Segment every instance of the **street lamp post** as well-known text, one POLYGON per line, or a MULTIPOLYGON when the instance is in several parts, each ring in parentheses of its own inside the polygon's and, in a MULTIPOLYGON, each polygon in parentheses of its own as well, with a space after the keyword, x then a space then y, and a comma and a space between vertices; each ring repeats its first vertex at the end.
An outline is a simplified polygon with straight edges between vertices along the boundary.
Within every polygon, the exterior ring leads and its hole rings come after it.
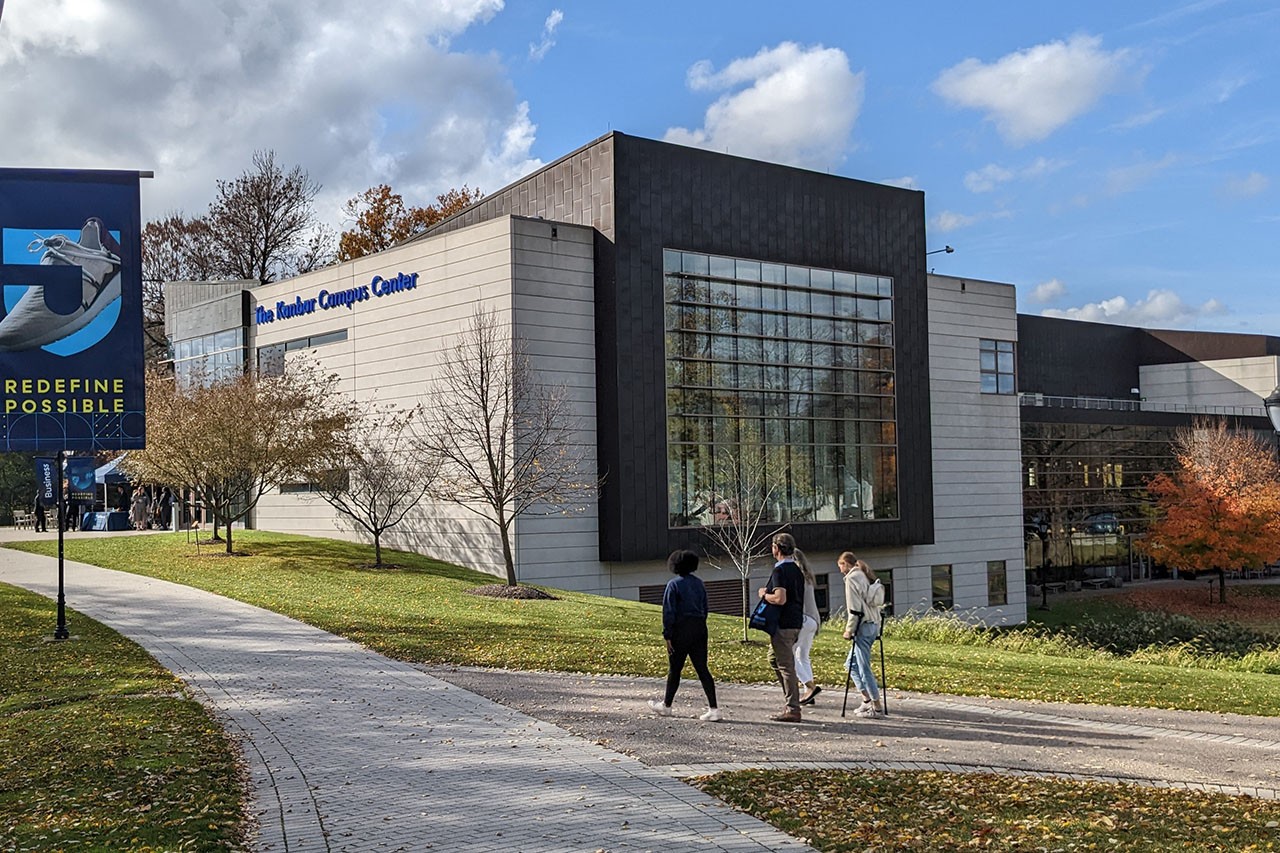
POLYGON ((57 620, 54 636, 54 640, 66 640, 70 636, 66 621, 64 573, 64 527, 69 509, 66 504, 66 491, 64 483, 64 462, 66 455, 65 451, 58 451, 57 456, 58 512, 58 575, 57 620))
POLYGON ((1275 432, 1280 434, 1280 385, 1278 385, 1269 396, 1264 399, 1263 403, 1269 419, 1275 432))

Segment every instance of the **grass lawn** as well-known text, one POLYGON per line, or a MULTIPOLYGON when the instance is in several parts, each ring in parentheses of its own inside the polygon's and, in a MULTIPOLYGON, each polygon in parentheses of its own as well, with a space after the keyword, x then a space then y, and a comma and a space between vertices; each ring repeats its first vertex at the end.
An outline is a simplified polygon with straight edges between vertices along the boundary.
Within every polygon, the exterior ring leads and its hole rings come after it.
POLYGON ((70 641, 52 642, 53 612, 48 599, 0 583, 0 791, 0 850, 218 851, 243 849, 242 789, 234 752, 219 725, 197 702, 183 697, 179 682, 138 646, 85 616, 69 613, 70 641))
POLYGON ((770 771, 729 772, 693 780, 704 790, 808 842, 820 851, 936 851, 940 850, 1029 851, 1115 850, 1130 853, 1161 853, 1174 850, 1213 851, 1267 851, 1280 849, 1280 803, 1252 798, 1112 784, 974 774, 882 771, 770 771))
MULTIPOLYGON (((332 540, 250 531, 236 534, 237 547, 249 556, 230 558, 207 546, 199 558, 183 534, 68 540, 66 558, 180 582, 277 611, 354 640, 387 655, 406 661, 491 666, 519 669, 660 676, 666 672, 658 607, 592 595, 562 592, 558 601, 496 599, 469 595, 467 590, 494 578, 411 554, 384 550, 385 557, 403 568, 377 571, 361 568, 372 560, 370 547, 332 540)), ((1141 663, 1083 649, 1064 655, 1059 645, 1031 642, 1014 649, 991 644, 966 644, 894 637, 892 624, 885 639, 888 681, 892 688, 969 695, 1199 710, 1235 709, 1245 713, 1280 716, 1280 678, 1262 673, 1223 671, 1141 663)), ((711 666, 718 679, 743 682, 771 682, 764 637, 742 645, 740 621, 733 617, 711 618, 711 666)), ((827 684, 842 683, 846 642, 829 626, 820 632, 812 653, 816 672, 827 684)), ((44 554, 54 553, 56 543, 44 542, 13 546, 44 554)), ((74 572, 68 582, 68 600, 74 605, 74 572)))

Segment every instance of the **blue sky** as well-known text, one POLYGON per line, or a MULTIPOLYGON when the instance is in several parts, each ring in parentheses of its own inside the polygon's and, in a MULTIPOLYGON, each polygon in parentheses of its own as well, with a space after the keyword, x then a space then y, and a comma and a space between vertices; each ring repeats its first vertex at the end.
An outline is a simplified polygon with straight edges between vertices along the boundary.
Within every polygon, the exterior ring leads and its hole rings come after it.
POLYGON ((0 30, 0 127, 26 130, 0 135, 0 164, 155 169, 144 189, 144 217, 204 208, 216 178, 238 175, 255 149, 272 148, 325 185, 320 213, 340 229, 342 200, 384 180, 416 203, 464 182, 490 191, 612 129, 925 190, 930 248, 956 247, 930 259, 936 272, 1015 283, 1021 310, 1159 327, 1280 333, 1280 304, 1271 249, 1280 230, 1280 113, 1277 86, 1280 3, 1251 0, 927 4, 706 2, 647 4, 481 0, 387 1, 372 10, 333 0, 302 6, 277 0, 180 0, 146 4, 112 0, 7 0, 0 30), (35 91, 73 93, 57 100, 33 97, 35 91))

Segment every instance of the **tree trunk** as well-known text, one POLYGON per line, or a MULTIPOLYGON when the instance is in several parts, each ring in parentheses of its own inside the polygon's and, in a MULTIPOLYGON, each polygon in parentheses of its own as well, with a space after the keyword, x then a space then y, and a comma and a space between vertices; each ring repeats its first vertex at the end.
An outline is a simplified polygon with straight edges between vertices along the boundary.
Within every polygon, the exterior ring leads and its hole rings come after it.
POLYGON ((513 553, 510 540, 510 523, 501 509, 498 514, 498 526, 500 531, 506 572, 506 585, 513 587, 517 585, 513 553))
POLYGON ((229 517, 226 523, 226 552, 229 556, 233 554, 232 533, 232 521, 229 517))
POLYGON ((382 566, 382 562, 380 542, 380 534, 375 533, 374 537, 375 555, 375 568, 379 568, 382 566))
POLYGON ((750 580, 748 575, 742 575, 742 598, 743 642, 748 642, 748 631, 751 608, 749 606, 749 586, 750 580))
POLYGON ((1226 603, 1225 580, 1225 570, 1221 568, 1218 569, 1219 603, 1225 605, 1226 603))

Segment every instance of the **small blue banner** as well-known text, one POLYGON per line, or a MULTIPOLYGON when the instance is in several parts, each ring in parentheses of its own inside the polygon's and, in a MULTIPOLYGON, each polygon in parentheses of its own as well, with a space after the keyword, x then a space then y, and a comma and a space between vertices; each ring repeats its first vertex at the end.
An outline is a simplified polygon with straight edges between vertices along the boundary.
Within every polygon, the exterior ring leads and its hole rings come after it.
POLYGON ((37 499, 43 506, 50 507, 55 506, 58 501, 58 488, 60 481, 58 477, 56 460, 52 458, 39 457, 34 460, 37 485, 37 499))

